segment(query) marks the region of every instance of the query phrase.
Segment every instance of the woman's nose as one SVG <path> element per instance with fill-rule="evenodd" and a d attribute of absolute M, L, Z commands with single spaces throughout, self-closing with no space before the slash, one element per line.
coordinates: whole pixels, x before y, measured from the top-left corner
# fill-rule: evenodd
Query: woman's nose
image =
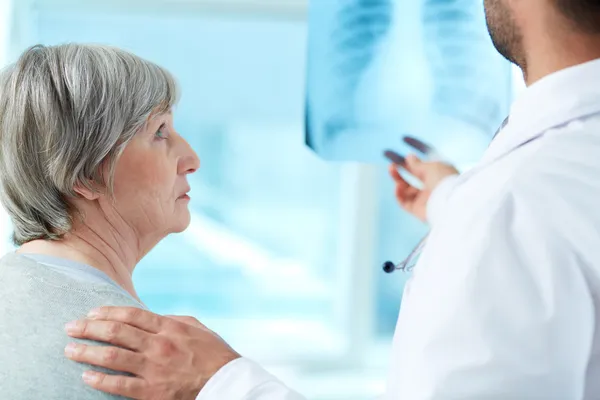
<path fill-rule="evenodd" d="M 183 142 L 183 155 L 180 160 L 179 174 L 190 174 L 194 172 L 199 169 L 200 165 L 200 160 L 197 154 L 185 139 L 181 138 Z"/>

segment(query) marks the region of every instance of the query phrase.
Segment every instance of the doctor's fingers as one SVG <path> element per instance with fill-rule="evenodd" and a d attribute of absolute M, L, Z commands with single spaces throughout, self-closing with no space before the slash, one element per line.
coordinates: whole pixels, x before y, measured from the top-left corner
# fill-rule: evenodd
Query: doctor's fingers
<path fill-rule="evenodd" d="M 188 325 L 206 330 L 208 330 L 208 328 L 200 322 L 194 317 L 188 316 L 168 315 L 164 315 L 164 317 L 169 318 Z"/>
<path fill-rule="evenodd" d="M 142 400 L 154 398 L 159 399 L 152 391 L 148 384 L 144 379 L 135 377 L 130 377 L 119 375 L 106 374 L 93 371 L 86 371 L 83 376 L 84 382 L 93 388 L 107 393 L 135 400 Z"/>
<path fill-rule="evenodd" d="M 411 204 L 413 204 L 417 198 L 420 192 L 420 190 L 416 188 L 409 185 L 405 186 L 397 185 L 395 193 L 395 196 L 400 205 L 405 208 L 409 208 Z"/>
<path fill-rule="evenodd" d="M 67 324 L 66 329 L 68 335 L 75 338 L 91 340 L 108 343 L 135 351 L 142 351 L 147 349 L 152 334 L 121 322 L 94 320 L 80 320 Z"/>
<path fill-rule="evenodd" d="M 70 343 L 65 349 L 65 355 L 70 359 L 77 362 L 98 366 L 117 371 L 135 374 L 140 374 L 142 369 L 146 364 L 144 355 L 120 348 L 107 346 L 91 346 L 79 343 Z"/>
<path fill-rule="evenodd" d="M 428 177 L 430 173 L 431 167 L 435 162 L 425 162 L 413 154 L 411 154 L 406 157 L 406 162 L 403 166 L 409 173 L 417 178 L 423 183 Z"/>
<path fill-rule="evenodd" d="M 388 170 L 390 175 L 396 184 L 397 187 L 408 187 L 410 186 L 407 182 L 400 174 L 398 170 L 400 166 L 396 164 L 391 164 Z"/>
<path fill-rule="evenodd" d="M 143 355 L 126 350 L 112 347 L 89 346 L 81 344 L 71 344 L 64 350 L 67 357 L 73 361 L 105 368 L 110 370 L 128 373 L 135 375 L 141 374 L 144 368 L 145 360 Z M 84 373 L 82 377 L 85 383 L 96 389 L 112 394 L 134 399 L 140 399 L 161 398 L 159 397 L 152 397 L 149 388 L 148 382 L 144 379 L 137 376 L 129 376 L 108 374 L 96 371 L 89 370 Z"/>

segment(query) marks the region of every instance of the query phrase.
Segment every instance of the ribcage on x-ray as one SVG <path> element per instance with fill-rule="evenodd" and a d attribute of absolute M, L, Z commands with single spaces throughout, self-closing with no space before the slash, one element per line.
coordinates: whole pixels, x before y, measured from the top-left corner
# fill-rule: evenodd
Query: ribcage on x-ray
<path fill-rule="evenodd" d="M 333 136 L 354 123 L 354 112 L 351 100 L 354 96 L 362 76 L 377 54 L 378 45 L 390 28 L 393 7 L 392 0 L 346 0 L 336 15 L 335 22 L 336 26 L 331 33 L 331 71 L 332 79 L 328 82 L 330 86 L 328 92 L 331 97 L 328 103 L 332 106 L 326 126 L 327 135 Z"/>
<path fill-rule="evenodd" d="M 483 15 L 479 4 L 473 0 L 425 0 L 423 7 L 423 20 L 425 52 L 429 60 L 432 73 L 434 91 L 432 111 L 439 114 L 447 114 L 481 128 L 483 132 L 493 133 L 497 121 L 503 118 L 503 108 L 498 95 L 485 84 L 498 79 L 498 72 L 496 60 L 489 57 L 491 50 L 487 34 L 481 28 Z"/>

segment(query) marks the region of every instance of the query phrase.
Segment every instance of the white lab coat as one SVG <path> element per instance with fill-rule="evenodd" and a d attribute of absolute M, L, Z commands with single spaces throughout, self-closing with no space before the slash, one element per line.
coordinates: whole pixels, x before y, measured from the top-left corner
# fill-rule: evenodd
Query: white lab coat
<path fill-rule="evenodd" d="M 446 179 L 433 193 L 428 205 L 428 214 L 432 227 L 426 247 L 405 290 L 395 336 L 385 400 L 443 400 L 466 399 L 489 400 L 600 400 L 600 59 L 555 73 L 528 87 L 512 106 L 508 124 L 492 143 L 479 165 L 462 175 Z M 299 400 L 304 399 L 250 360 L 240 359 L 226 366 L 212 378 L 199 396 L 200 400 Z"/>

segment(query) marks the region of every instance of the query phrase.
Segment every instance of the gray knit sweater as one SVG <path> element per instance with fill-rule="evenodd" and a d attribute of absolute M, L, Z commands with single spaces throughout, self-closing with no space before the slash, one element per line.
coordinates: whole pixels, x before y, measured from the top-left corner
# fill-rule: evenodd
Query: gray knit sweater
<path fill-rule="evenodd" d="M 103 370 L 74 362 L 64 357 L 64 347 L 73 340 L 65 334 L 64 326 L 67 322 L 85 317 L 91 309 L 104 305 L 145 307 L 109 282 L 87 281 L 64 274 L 25 256 L 11 253 L 0 259 L 0 395 L 2 400 L 28 400 L 32 399 L 57 400 L 75 399 L 79 400 L 114 399 L 119 397 L 101 393 L 82 383 L 81 374 L 88 369 Z"/>

